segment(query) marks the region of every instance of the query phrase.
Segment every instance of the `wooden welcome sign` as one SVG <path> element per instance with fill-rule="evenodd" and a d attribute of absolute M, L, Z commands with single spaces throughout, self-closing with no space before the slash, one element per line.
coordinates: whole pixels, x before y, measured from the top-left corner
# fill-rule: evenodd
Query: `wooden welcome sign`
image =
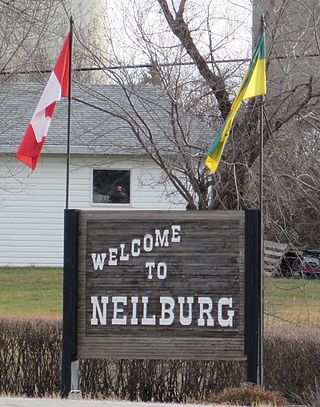
<path fill-rule="evenodd" d="M 244 212 L 221 212 L 216 214 L 209 212 L 170 212 L 127 212 L 85 212 L 80 214 L 80 238 L 78 334 L 78 353 L 80 357 L 91 358 L 116 358 L 191 359 L 244 358 Z"/>
<path fill-rule="evenodd" d="M 64 337 L 71 338 L 69 345 L 64 341 L 65 353 L 71 354 L 71 359 L 80 358 L 177 359 L 201 360 L 226 359 L 246 360 L 250 349 L 255 350 L 256 320 L 251 306 L 258 303 L 249 294 L 257 283 L 254 273 L 259 273 L 259 259 L 256 253 L 259 239 L 258 211 L 66 211 L 66 259 L 65 268 L 70 276 L 65 276 L 65 286 L 70 287 L 69 293 L 65 292 Z"/>

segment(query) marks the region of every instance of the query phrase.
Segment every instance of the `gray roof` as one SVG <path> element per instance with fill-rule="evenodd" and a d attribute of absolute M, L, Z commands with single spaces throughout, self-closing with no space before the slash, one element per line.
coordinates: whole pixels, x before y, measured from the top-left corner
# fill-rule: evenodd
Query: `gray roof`
<path fill-rule="evenodd" d="M 74 85 L 72 91 L 73 98 L 84 101 L 87 105 L 73 99 L 71 106 L 71 153 L 110 154 L 145 154 L 131 127 L 135 128 L 142 140 L 152 149 L 152 144 L 167 151 L 175 151 L 180 139 L 173 130 L 170 119 L 171 106 L 169 100 L 161 89 L 151 85 L 136 86 L 126 94 L 126 90 L 117 85 L 99 85 L 87 87 Z M 24 83 L 10 83 L 0 89 L 0 152 L 9 153 L 15 152 L 21 141 L 33 114 L 44 88 L 42 84 Z M 68 102 L 65 98 L 57 103 L 44 148 L 44 153 L 62 153 L 66 151 Z M 193 141 L 199 146 L 198 140 L 211 139 L 213 132 L 194 117 L 179 111 L 179 120 Z M 152 137 L 152 142 L 146 137 L 151 131 Z M 168 147 L 168 134 L 172 143 Z M 92 108 L 88 103 L 99 108 Z"/>

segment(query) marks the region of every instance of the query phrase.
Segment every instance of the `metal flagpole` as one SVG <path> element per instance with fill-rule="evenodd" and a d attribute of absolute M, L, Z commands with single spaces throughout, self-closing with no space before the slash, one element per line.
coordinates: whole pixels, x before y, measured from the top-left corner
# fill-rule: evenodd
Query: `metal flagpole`
<path fill-rule="evenodd" d="M 66 194 L 65 209 L 68 210 L 69 208 L 69 184 L 70 162 L 70 141 L 71 119 L 71 93 L 72 85 L 71 87 L 72 77 L 72 53 L 73 31 L 73 20 L 71 15 L 70 20 L 70 33 L 69 42 L 70 40 L 69 47 L 69 79 L 68 112 L 68 117 L 67 140 L 67 154 L 66 177 Z"/>
<path fill-rule="evenodd" d="M 260 240 L 260 307 L 259 330 L 259 353 L 258 378 L 257 383 L 262 387 L 264 387 L 264 347 L 263 343 L 264 339 L 264 243 L 263 200 L 263 185 L 264 147 L 263 121 L 264 113 L 264 97 L 263 94 L 260 98 L 260 183 L 259 198 L 260 204 L 260 231 L 261 235 Z M 265 22 L 263 12 L 260 17 L 261 23 L 261 35 L 265 34 L 264 33 L 264 28 Z"/>
<path fill-rule="evenodd" d="M 68 101 L 68 115 L 67 138 L 67 150 L 65 203 L 64 218 L 64 263 L 63 286 L 63 322 L 62 345 L 62 358 L 61 381 L 61 398 L 67 398 L 70 392 L 72 383 L 72 363 L 76 352 L 75 327 L 74 305 L 76 294 L 76 269 L 76 259 L 77 247 L 75 238 L 74 238 L 77 227 L 77 216 L 76 211 L 69 210 L 69 184 L 70 162 L 70 140 L 71 118 L 71 94 L 72 52 L 73 30 L 73 20 L 70 16 L 69 49 L 69 78 Z"/>

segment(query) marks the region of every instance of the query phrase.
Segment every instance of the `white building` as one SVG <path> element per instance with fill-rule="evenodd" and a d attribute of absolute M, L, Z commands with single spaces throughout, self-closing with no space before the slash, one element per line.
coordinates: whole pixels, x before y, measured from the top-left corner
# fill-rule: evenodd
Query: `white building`
<path fill-rule="evenodd" d="M 10 84 L 2 95 L 3 103 L 0 112 L 0 220 L 1 227 L 0 242 L 0 266 L 16 266 L 33 265 L 61 266 L 63 259 L 63 214 L 65 206 L 67 108 L 67 99 L 58 102 L 45 145 L 36 170 L 32 172 L 13 156 L 21 141 L 43 89 L 41 84 Z M 123 120 L 74 100 L 72 104 L 70 193 L 69 208 L 104 210 L 144 210 L 185 209 L 186 204 L 178 194 L 168 195 L 172 187 L 163 181 L 163 172 L 144 152 L 138 143 L 130 128 Z M 157 120 L 153 118 L 146 104 L 136 105 L 142 118 L 147 121 L 160 142 L 167 130 L 166 120 L 159 108 L 155 113 Z M 106 96 L 109 101 L 101 101 L 100 108 L 111 110 L 112 102 L 122 110 L 126 105 L 126 111 L 130 110 L 120 86 L 106 86 L 94 88 Z M 74 97 L 84 100 L 88 103 L 92 102 L 90 92 L 77 89 L 73 91 Z M 112 196 L 120 183 L 127 196 L 120 202 L 114 202 Z M 146 91 L 151 98 L 159 103 L 159 90 L 149 86 Z M 203 131 L 195 121 L 191 120 L 186 124 L 197 133 Z"/>

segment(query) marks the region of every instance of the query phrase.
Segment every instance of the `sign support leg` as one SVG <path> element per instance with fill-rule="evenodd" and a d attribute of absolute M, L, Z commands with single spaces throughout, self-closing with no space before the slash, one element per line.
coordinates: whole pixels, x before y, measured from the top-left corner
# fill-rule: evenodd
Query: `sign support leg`
<path fill-rule="evenodd" d="M 81 399 L 82 397 L 80 387 L 80 371 L 79 360 L 75 360 L 71 362 L 71 387 L 68 399 Z"/>
<path fill-rule="evenodd" d="M 261 384 L 260 369 L 260 365 L 261 361 L 259 355 L 261 348 L 261 342 L 263 339 L 260 334 L 261 312 L 261 249 L 261 221 L 260 210 L 246 210 L 245 215 L 245 304 L 245 351 L 247 355 L 247 381 L 256 384 Z"/>
<path fill-rule="evenodd" d="M 77 360 L 77 274 L 78 242 L 78 211 L 66 209 L 64 213 L 64 268 L 63 291 L 63 322 L 62 345 L 62 361 L 61 384 L 61 398 L 67 398 L 71 390 L 72 363 Z"/>

